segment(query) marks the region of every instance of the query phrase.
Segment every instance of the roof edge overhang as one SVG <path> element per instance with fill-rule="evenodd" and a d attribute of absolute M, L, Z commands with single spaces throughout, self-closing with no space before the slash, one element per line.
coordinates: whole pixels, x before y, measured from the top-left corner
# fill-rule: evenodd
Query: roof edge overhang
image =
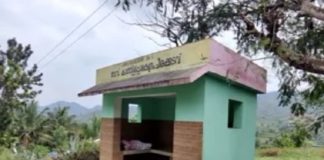
<path fill-rule="evenodd" d="M 265 84 L 260 83 L 256 83 L 255 84 L 256 80 L 242 79 L 237 78 L 236 76 L 228 72 L 220 73 L 218 67 L 208 64 L 200 67 L 183 70 L 159 73 L 137 77 L 121 81 L 105 83 L 96 85 L 78 94 L 78 96 L 88 96 L 107 93 L 120 92 L 128 91 L 145 89 L 161 87 L 172 86 L 192 83 L 201 77 L 208 73 L 215 74 L 222 77 L 235 82 L 248 88 L 256 92 L 261 93 L 266 92 L 266 88 Z M 254 78 L 260 78 L 259 76 Z"/>
<path fill-rule="evenodd" d="M 160 87 L 173 86 L 177 85 L 186 84 L 193 82 L 189 73 L 192 69 L 190 70 L 186 70 L 170 72 L 160 73 L 133 78 L 126 80 L 101 84 L 96 85 L 78 94 L 78 96 L 88 96 L 106 93 L 119 92 L 127 91 L 144 89 Z"/>

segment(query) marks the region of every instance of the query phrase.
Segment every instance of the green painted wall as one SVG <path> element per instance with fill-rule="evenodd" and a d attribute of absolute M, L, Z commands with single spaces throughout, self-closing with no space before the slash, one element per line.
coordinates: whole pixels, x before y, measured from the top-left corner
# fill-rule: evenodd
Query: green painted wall
<path fill-rule="evenodd" d="M 143 119 L 148 119 L 148 117 L 150 114 L 151 113 L 150 106 L 152 106 L 152 102 L 151 99 L 139 98 L 134 99 L 136 98 L 132 99 L 124 99 L 122 102 L 122 116 L 120 117 L 125 118 L 127 119 L 128 117 L 128 104 L 130 103 L 139 104 L 139 105 L 141 108 L 142 114 L 141 112 L 142 118 Z"/>
<path fill-rule="evenodd" d="M 175 118 L 175 113 L 176 97 L 169 97 L 167 98 L 152 98 L 153 107 L 148 107 L 151 109 L 149 113 L 147 115 L 149 116 L 146 118 L 150 119 L 163 120 L 174 120 Z"/>
<path fill-rule="evenodd" d="M 176 104 L 175 111 L 175 120 L 180 121 L 203 121 L 203 117 L 204 111 L 203 112 L 204 104 L 204 89 L 205 83 L 204 79 L 200 79 L 195 82 L 191 84 L 182 85 L 169 87 L 165 87 L 149 89 L 133 91 L 125 92 L 112 93 L 104 94 L 103 99 L 103 110 L 101 116 L 103 117 L 112 118 L 117 117 L 121 117 L 120 113 L 117 108 L 114 107 L 114 104 L 118 104 L 118 99 L 122 97 L 139 96 L 147 95 L 152 94 L 168 94 L 172 93 L 176 95 L 175 104 Z M 154 107 L 154 105 L 159 106 L 159 105 L 163 106 L 167 106 L 167 103 L 173 103 L 171 102 L 164 101 L 157 104 L 151 105 L 153 110 L 158 112 L 164 107 Z M 160 115 L 154 115 L 158 117 Z M 168 112 L 167 110 L 164 112 Z M 151 104 L 146 104 L 149 105 Z"/>
<path fill-rule="evenodd" d="M 168 87 L 149 89 L 134 91 L 115 93 L 104 94 L 103 99 L 103 109 L 102 116 L 111 118 L 116 117 L 121 117 L 120 113 L 117 108 L 113 108 L 119 97 L 138 96 L 153 94 L 167 94 L 172 93 L 176 94 L 175 105 L 175 120 L 180 121 L 203 121 L 203 160 L 253 160 L 255 151 L 254 146 L 255 140 L 256 106 L 256 93 L 243 87 L 229 84 L 226 80 L 215 77 L 205 76 L 191 84 Z M 164 110 L 163 106 L 170 106 L 171 101 L 157 101 L 151 98 L 147 98 L 144 103 L 140 98 L 136 100 L 144 106 L 152 106 L 150 107 L 144 108 L 144 118 L 155 119 L 172 119 L 166 115 L 172 110 Z M 228 128 L 228 102 L 230 99 L 242 102 L 241 109 L 241 120 L 240 124 L 241 128 L 237 129 L 232 129 Z M 153 114 L 158 112 L 161 114 Z"/>
<path fill-rule="evenodd" d="M 131 103 L 139 104 L 141 108 L 142 114 L 142 119 L 145 120 L 149 119 L 150 120 L 174 120 L 175 118 L 175 96 L 173 97 L 153 98 L 134 98 L 124 99 L 122 103 L 122 118 L 127 118 L 128 116 L 127 111 L 128 113 L 128 104 Z"/>
<path fill-rule="evenodd" d="M 101 117 L 108 118 L 112 118 L 118 116 L 114 114 L 115 109 L 114 111 L 114 106 L 116 102 L 117 101 L 115 96 L 107 95 L 109 94 L 104 94 L 103 96 L 103 100 L 102 105 L 103 103 L 102 111 L 100 115 Z"/>
<path fill-rule="evenodd" d="M 214 78 L 206 75 L 205 80 L 205 102 L 204 114 L 203 139 L 203 160 L 253 160 L 255 151 L 254 147 L 255 137 L 256 109 L 256 93 L 238 86 L 229 84 L 224 80 Z M 241 118 L 241 128 L 237 129 L 233 128 L 228 128 L 228 102 L 230 99 L 242 102 L 241 111 L 242 111 Z"/>

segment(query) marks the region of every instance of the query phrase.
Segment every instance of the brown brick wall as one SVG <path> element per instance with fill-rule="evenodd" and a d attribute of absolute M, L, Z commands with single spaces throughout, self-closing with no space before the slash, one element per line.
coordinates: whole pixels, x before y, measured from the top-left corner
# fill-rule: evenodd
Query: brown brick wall
<path fill-rule="evenodd" d="M 174 123 L 174 133 L 173 160 L 202 160 L 202 123 L 200 122 L 178 122 L 180 121 Z"/>
<path fill-rule="evenodd" d="M 102 118 L 101 124 L 100 153 L 100 160 L 122 160 L 122 157 L 120 151 L 120 119 Z"/>
<path fill-rule="evenodd" d="M 180 121 L 174 123 L 173 152 L 173 156 L 172 160 L 202 160 L 202 122 L 178 122 Z M 120 139 L 121 133 L 120 135 L 121 120 L 119 119 L 103 118 L 101 124 L 101 131 L 100 154 L 100 160 L 124 160 L 120 151 Z"/>

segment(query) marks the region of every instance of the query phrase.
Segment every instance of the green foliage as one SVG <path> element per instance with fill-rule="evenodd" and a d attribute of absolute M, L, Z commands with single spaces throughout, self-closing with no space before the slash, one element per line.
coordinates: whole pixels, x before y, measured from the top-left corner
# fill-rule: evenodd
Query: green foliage
<path fill-rule="evenodd" d="M 15 112 L 22 109 L 36 97 L 41 91 L 36 89 L 33 87 L 42 86 L 41 80 L 42 74 L 37 73 L 37 66 L 35 65 L 28 69 L 28 61 L 33 52 L 31 49 L 30 45 L 24 46 L 20 44 L 14 39 L 9 39 L 7 43 L 7 49 L 4 51 L 0 49 L 0 116 L 0 123 L 1 121 L 0 130 L 0 137 L 4 137 L 12 133 L 12 125 L 14 121 L 18 118 Z M 11 141 L 9 137 L 8 139 L 10 142 L 5 142 L 3 138 L 0 142 L 0 145 L 4 145 L 8 146 Z"/>
<path fill-rule="evenodd" d="M 41 145 L 35 145 L 33 148 L 33 152 L 34 152 L 37 158 L 42 158 L 47 156 L 50 151 L 48 147 Z"/>
<path fill-rule="evenodd" d="M 25 147 L 29 147 L 35 145 L 42 145 L 53 148 L 59 148 L 63 150 L 67 148 L 69 136 L 76 134 L 74 129 L 78 127 L 74 119 L 74 116 L 68 115 L 67 107 L 57 109 L 53 111 L 49 112 L 47 108 L 40 112 L 39 113 L 38 108 L 39 108 L 36 103 L 33 102 L 24 107 L 20 110 L 18 110 L 14 113 L 20 118 L 13 122 L 12 131 L 10 137 L 17 137 L 19 140 L 19 144 Z M 44 114 L 47 113 L 47 115 Z"/>
<path fill-rule="evenodd" d="M 305 125 L 299 123 L 295 123 L 294 126 L 294 128 L 286 133 L 282 133 L 278 138 L 274 140 L 274 145 L 278 147 L 302 147 L 306 145 L 307 140 L 311 138 L 311 135 Z"/>
<path fill-rule="evenodd" d="M 16 160 L 16 159 L 13 153 L 8 149 L 4 147 L 1 147 L 0 145 L 0 160 Z"/>
<path fill-rule="evenodd" d="M 96 144 L 93 140 L 83 140 L 83 142 L 82 140 L 78 146 L 78 151 L 94 151 L 99 150 L 99 146 L 97 142 Z"/>
<path fill-rule="evenodd" d="M 84 141 L 80 141 L 77 146 L 77 151 L 72 153 L 65 156 L 64 160 L 99 160 L 99 145 L 92 140 L 82 140 Z"/>
<path fill-rule="evenodd" d="M 94 139 L 99 138 L 100 128 L 101 123 L 101 119 L 99 117 L 95 117 L 95 116 L 91 119 L 90 123 L 88 123 L 82 124 L 82 136 L 87 139 Z"/>
<path fill-rule="evenodd" d="M 68 148 L 68 138 L 69 140 L 68 130 L 62 126 L 58 126 L 56 129 L 51 132 L 52 134 L 52 140 L 50 144 L 51 147 L 56 148 L 62 150 L 64 150 Z"/>
<path fill-rule="evenodd" d="M 48 109 L 44 109 L 43 111 L 39 112 L 37 110 L 38 107 L 36 103 L 31 103 L 22 109 L 15 112 L 20 118 L 14 121 L 11 134 L 5 134 L 8 135 L 0 138 L 9 143 L 7 146 L 18 149 L 18 154 L 16 157 L 23 159 L 27 157 L 31 159 L 37 159 L 42 158 L 48 154 L 50 150 L 54 150 L 62 155 L 69 150 L 71 150 L 69 144 L 71 138 L 80 136 L 85 137 L 88 136 L 78 135 L 83 133 L 78 131 L 82 129 L 81 124 L 77 124 L 75 121 L 74 116 L 69 115 L 66 107 L 59 108 L 53 111 L 48 111 Z M 88 147 L 88 148 L 92 148 L 95 146 L 89 146 L 88 143 L 83 143 L 83 146 L 76 146 L 75 149 L 76 150 Z M 91 133 L 94 135 L 98 135 L 98 128 Z M 98 123 L 98 118 L 93 120 L 94 122 Z M 12 138 L 12 141 L 7 140 Z"/>
<path fill-rule="evenodd" d="M 38 106 L 34 99 L 41 91 L 34 88 L 42 85 L 41 80 L 42 74 L 38 74 L 36 64 L 29 68 L 28 61 L 33 52 L 29 45 L 24 47 L 23 45 L 17 43 L 15 39 L 10 39 L 8 42 L 8 48 L 4 51 L 0 50 L 0 136 L 0 160 L 43 160 L 48 158 L 47 156 L 50 151 L 57 151 L 59 157 L 64 155 L 72 150 L 73 138 L 75 143 L 73 153 L 78 157 L 94 157 L 98 159 L 98 145 L 91 139 L 99 137 L 100 122 L 100 118 L 93 118 L 90 124 L 82 125 L 76 122 L 74 114 L 69 116 L 68 107 L 59 107 L 52 111 L 45 109 L 40 112 Z M 80 140 L 78 137 L 82 137 Z"/>
<path fill-rule="evenodd" d="M 15 127 L 13 135 L 17 136 L 20 140 L 20 144 L 21 144 L 26 147 L 27 147 L 31 144 L 45 144 L 50 142 L 51 140 L 50 128 L 51 124 L 50 124 L 48 119 L 44 116 L 44 112 L 48 110 L 44 110 L 40 112 L 38 112 L 38 107 L 37 103 L 33 102 L 19 110 L 15 112 L 17 113 L 14 114 L 17 114 L 19 118 L 13 123 Z"/>
<path fill-rule="evenodd" d="M 274 140 L 274 146 L 280 147 L 283 148 L 290 148 L 295 147 L 295 142 L 294 142 L 291 134 L 283 133 L 285 134 L 281 134 L 279 138 L 278 136 L 278 138 Z"/>
<path fill-rule="evenodd" d="M 53 148 L 58 148 L 62 150 L 65 150 L 68 146 L 69 137 L 79 136 L 79 124 L 76 123 L 74 115 L 69 115 L 68 111 L 68 107 L 59 107 L 54 110 L 50 112 L 47 112 L 47 114 L 46 118 L 47 118 L 50 125 L 50 135 L 52 135 L 51 143 L 50 141 L 47 145 Z"/>
<path fill-rule="evenodd" d="M 18 140 L 19 139 L 8 132 L 5 132 L 1 134 L 0 137 L 0 143 L 1 145 L 9 148 L 13 146 Z"/>
<path fill-rule="evenodd" d="M 308 130 L 303 126 L 297 125 L 292 134 L 290 135 L 296 147 L 300 147 L 304 146 L 307 141 L 311 136 Z"/>

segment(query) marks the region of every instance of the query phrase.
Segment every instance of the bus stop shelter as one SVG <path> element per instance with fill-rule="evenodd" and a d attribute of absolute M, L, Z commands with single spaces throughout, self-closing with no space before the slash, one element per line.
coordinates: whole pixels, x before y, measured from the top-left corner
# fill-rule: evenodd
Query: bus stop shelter
<path fill-rule="evenodd" d="M 212 39 L 204 40 L 174 48 L 161 51 L 120 63 L 98 69 L 96 73 L 96 85 L 80 93 L 78 96 L 103 95 L 103 100 L 100 148 L 100 160 L 250 160 L 254 159 L 255 147 L 256 115 L 256 98 L 258 93 L 266 92 L 266 70 L 262 68 Z"/>

